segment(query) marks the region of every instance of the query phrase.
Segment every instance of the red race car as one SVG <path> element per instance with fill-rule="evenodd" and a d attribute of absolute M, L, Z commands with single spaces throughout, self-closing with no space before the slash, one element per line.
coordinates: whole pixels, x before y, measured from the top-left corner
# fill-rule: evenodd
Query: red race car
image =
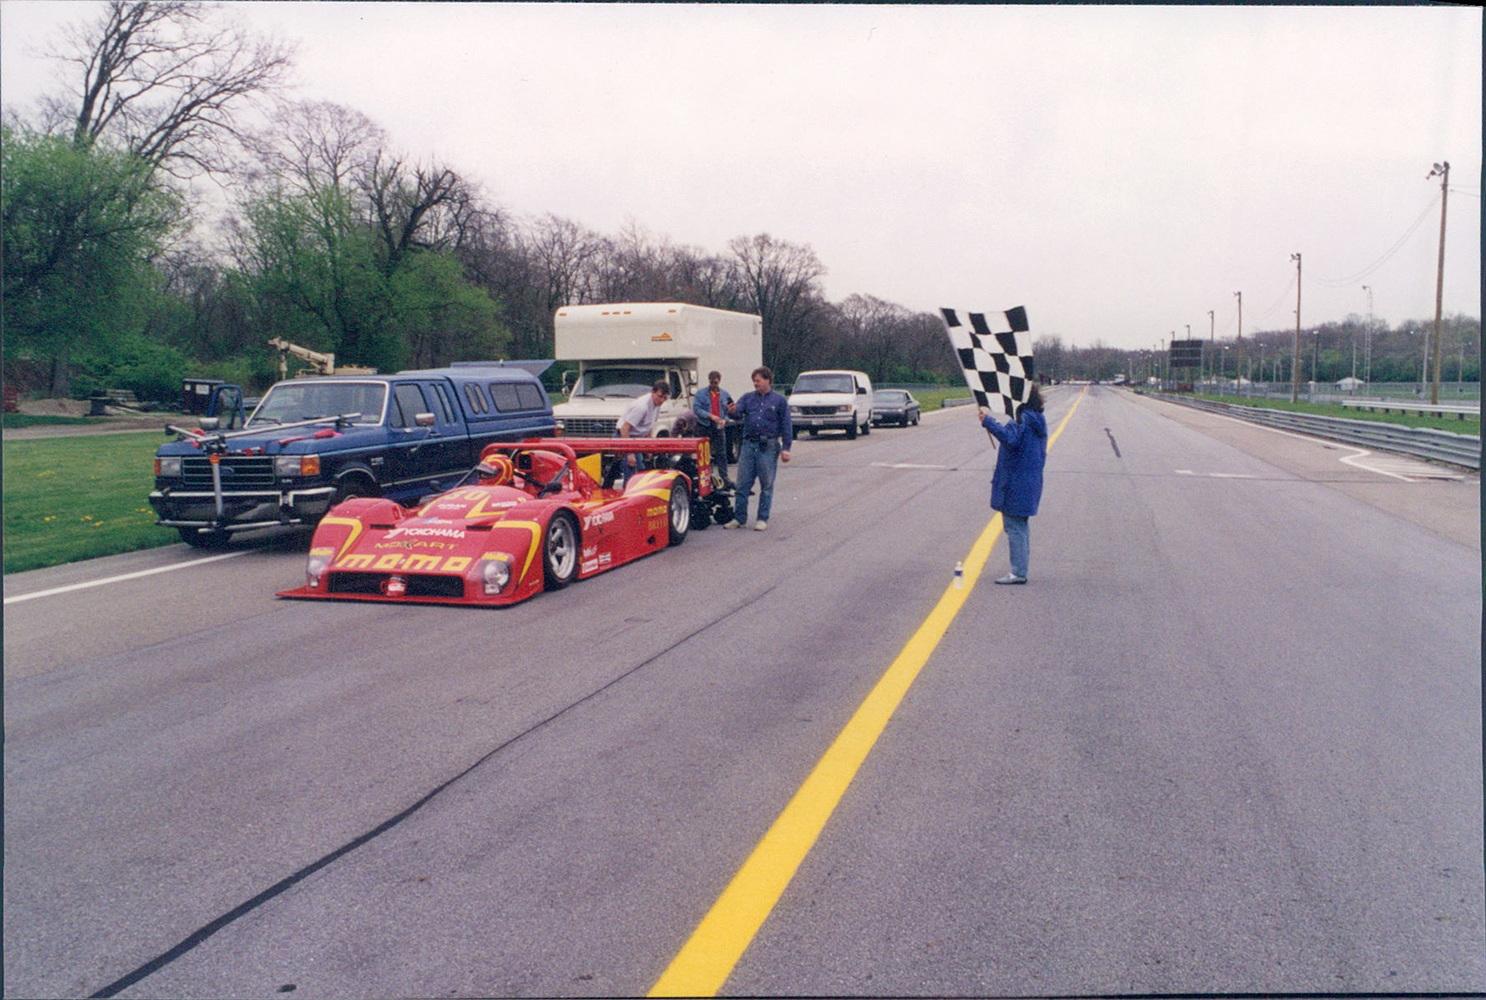
<path fill-rule="evenodd" d="M 710 516 L 722 522 L 732 507 L 719 490 L 714 496 L 708 441 L 696 439 L 562 439 L 490 444 L 482 452 L 480 462 L 462 485 L 409 510 L 386 498 L 353 498 L 333 507 L 319 523 L 311 543 L 304 586 L 280 593 L 279 597 L 486 605 L 512 604 L 605 571 L 685 539 L 696 515 L 701 528 Z M 621 488 L 610 487 L 618 462 L 631 456 L 671 467 L 634 472 Z"/>

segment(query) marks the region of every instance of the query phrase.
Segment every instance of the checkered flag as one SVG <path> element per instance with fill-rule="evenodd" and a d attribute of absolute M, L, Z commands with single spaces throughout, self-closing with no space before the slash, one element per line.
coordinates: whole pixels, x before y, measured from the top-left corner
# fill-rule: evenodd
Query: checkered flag
<path fill-rule="evenodd" d="M 1029 399 L 1034 370 L 1029 329 L 1025 308 L 1020 306 L 1003 312 L 966 312 L 970 325 L 964 325 L 957 310 L 941 308 L 944 326 L 961 364 L 966 382 L 978 406 L 1000 411 L 1006 417 L 1014 416 L 1017 407 Z"/>

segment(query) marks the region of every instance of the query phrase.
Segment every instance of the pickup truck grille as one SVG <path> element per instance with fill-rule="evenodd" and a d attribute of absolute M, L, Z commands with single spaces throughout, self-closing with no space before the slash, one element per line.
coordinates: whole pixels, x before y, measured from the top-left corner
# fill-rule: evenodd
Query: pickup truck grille
<path fill-rule="evenodd" d="M 564 433 L 569 436 L 578 437 L 600 437 L 611 436 L 615 433 L 618 423 L 617 419 L 596 418 L 564 418 Z"/>
<path fill-rule="evenodd" d="M 226 455 L 221 458 L 222 482 L 224 490 L 234 490 L 272 488 L 276 486 L 273 464 L 274 456 L 245 456 Z M 206 456 L 184 458 L 182 465 L 185 488 L 191 490 L 212 489 L 213 481 L 209 460 Z"/>

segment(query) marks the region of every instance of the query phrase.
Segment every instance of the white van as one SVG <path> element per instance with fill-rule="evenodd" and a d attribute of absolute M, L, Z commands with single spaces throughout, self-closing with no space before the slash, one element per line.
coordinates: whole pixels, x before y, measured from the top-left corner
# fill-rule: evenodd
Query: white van
<path fill-rule="evenodd" d="M 820 370 L 801 373 L 794 382 L 788 398 L 792 423 L 797 435 L 802 429 L 814 437 L 821 429 L 844 430 L 848 439 L 854 439 L 859 432 L 864 435 L 870 433 L 871 419 L 872 384 L 868 376 L 861 371 L 843 370 Z"/>

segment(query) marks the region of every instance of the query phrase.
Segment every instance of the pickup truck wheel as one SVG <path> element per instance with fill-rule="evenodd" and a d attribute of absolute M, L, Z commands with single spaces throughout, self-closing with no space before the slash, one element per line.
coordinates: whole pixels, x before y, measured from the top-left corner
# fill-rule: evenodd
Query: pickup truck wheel
<path fill-rule="evenodd" d="M 217 531 L 202 532 L 195 528 L 182 527 L 177 529 L 183 542 L 195 548 L 208 549 L 218 549 L 225 548 L 231 537 L 230 532 Z"/>
<path fill-rule="evenodd" d="M 871 430 L 872 425 L 870 419 L 863 424 L 861 433 L 864 435 L 869 435 Z"/>
<path fill-rule="evenodd" d="M 854 416 L 846 429 L 846 436 L 848 440 L 854 440 L 858 435 L 858 428 Z"/>
<path fill-rule="evenodd" d="M 684 542 L 690 527 L 692 509 L 689 489 L 685 483 L 678 478 L 672 482 L 669 503 L 669 545 L 675 546 Z"/>
<path fill-rule="evenodd" d="M 579 535 L 577 525 L 572 514 L 566 511 L 558 511 L 552 516 L 542 541 L 545 576 L 545 590 L 561 590 L 576 578 L 578 570 L 579 548 Z"/>
<path fill-rule="evenodd" d="M 343 477 L 338 483 L 332 498 L 332 506 L 357 497 L 375 498 L 379 495 L 379 491 L 374 481 L 364 474 L 358 473 L 352 473 Z"/>

